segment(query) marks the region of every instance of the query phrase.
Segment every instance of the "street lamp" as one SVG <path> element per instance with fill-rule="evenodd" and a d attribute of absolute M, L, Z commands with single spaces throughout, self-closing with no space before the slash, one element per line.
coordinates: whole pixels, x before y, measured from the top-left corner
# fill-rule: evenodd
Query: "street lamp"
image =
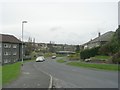
<path fill-rule="evenodd" d="M 27 23 L 27 21 L 22 21 L 22 67 L 23 65 L 23 54 L 24 56 L 23 51 L 23 33 L 24 27 L 24 23 Z"/>

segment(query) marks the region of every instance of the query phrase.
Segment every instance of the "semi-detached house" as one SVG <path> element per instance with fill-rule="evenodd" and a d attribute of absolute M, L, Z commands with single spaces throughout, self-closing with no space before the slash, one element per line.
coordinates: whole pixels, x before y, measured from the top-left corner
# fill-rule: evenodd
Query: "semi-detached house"
<path fill-rule="evenodd" d="M 98 35 L 98 37 L 94 38 L 96 39 L 91 40 L 88 42 L 82 45 L 82 48 L 85 49 L 90 49 L 91 48 L 100 46 L 105 44 L 111 40 L 113 35 L 114 35 L 114 32 L 112 31 L 108 31 L 110 32 L 107 32 L 102 35 L 101 36 L 99 32 Z"/>
<path fill-rule="evenodd" d="M 1 58 L 0 63 L 3 65 L 4 64 L 18 62 L 16 61 L 21 60 L 22 54 L 22 42 L 14 36 L 12 35 L 0 34 L 1 39 L 0 40 L 0 52 L 1 50 L 0 55 L 0 60 Z"/>

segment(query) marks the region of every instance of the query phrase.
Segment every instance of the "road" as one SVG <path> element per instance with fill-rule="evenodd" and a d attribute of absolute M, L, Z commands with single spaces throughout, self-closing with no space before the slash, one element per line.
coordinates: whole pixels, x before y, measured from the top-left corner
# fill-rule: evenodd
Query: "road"
<path fill-rule="evenodd" d="M 50 58 L 48 59 L 44 62 L 34 62 L 33 65 L 36 69 L 41 71 L 41 70 L 46 73 L 52 75 L 53 79 L 53 85 L 57 86 L 55 87 L 58 88 L 118 88 L 118 72 L 114 71 L 108 71 L 92 69 L 82 68 L 76 67 L 65 65 L 66 64 L 56 62 L 56 60 L 54 59 L 50 59 Z M 60 59 L 59 57 L 58 59 Z"/>
<path fill-rule="evenodd" d="M 48 88 L 50 84 L 50 75 L 52 76 L 53 86 L 55 86 L 57 88 L 117 88 L 118 86 L 118 73 L 114 71 L 107 71 L 92 69 L 82 68 L 65 65 L 66 64 L 56 62 L 56 59 L 47 58 L 46 61 L 42 62 L 38 62 L 32 61 L 34 62 L 29 62 L 25 63 L 23 67 L 22 68 L 22 73 L 20 77 L 16 80 L 12 82 L 12 83 L 5 86 L 2 88 Z M 56 58 L 59 59 L 61 58 Z"/>

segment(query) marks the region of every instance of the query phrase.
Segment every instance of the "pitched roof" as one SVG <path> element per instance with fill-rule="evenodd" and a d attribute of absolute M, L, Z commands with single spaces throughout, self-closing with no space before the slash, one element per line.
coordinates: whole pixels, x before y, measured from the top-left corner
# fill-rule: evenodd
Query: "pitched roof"
<path fill-rule="evenodd" d="M 21 41 L 14 36 L 13 35 L 1 34 L 0 35 L 0 39 L 1 37 L 0 42 L 2 42 L 15 43 L 21 43 Z"/>
<path fill-rule="evenodd" d="M 114 33 L 115 32 L 110 31 L 104 34 L 99 37 L 96 38 L 91 41 L 91 42 L 104 41 L 110 41 Z"/>
<path fill-rule="evenodd" d="M 111 40 L 111 39 L 114 34 L 114 32 L 112 31 L 108 31 L 110 32 L 107 32 L 104 34 L 88 42 L 83 45 L 96 42 L 103 41 L 107 42 Z"/>

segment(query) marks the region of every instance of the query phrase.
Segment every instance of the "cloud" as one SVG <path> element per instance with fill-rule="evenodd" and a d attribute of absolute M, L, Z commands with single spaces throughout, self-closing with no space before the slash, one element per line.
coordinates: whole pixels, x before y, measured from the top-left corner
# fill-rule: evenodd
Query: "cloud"
<path fill-rule="evenodd" d="M 54 27 L 50 28 L 50 31 L 57 31 L 62 29 L 62 27 L 60 26 L 56 26 L 58 27 Z"/>

